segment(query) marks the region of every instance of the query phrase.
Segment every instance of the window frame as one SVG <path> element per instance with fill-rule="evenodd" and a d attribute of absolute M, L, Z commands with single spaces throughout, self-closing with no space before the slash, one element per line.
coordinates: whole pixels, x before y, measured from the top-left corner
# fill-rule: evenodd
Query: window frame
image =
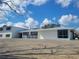
<path fill-rule="evenodd" d="M 6 27 L 6 30 L 11 30 L 11 27 Z"/>
<path fill-rule="evenodd" d="M 26 36 L 27 38 L 31 38 L 29 36 L 29 32 L 23 32 L 23 36 L 25 37 Z"/>
<path fill-rule="evenodd" d="M 30 32 L 31 39 L 32 38 L 37 38 L 38 36 L 38 32 L 37 31 L 34 31 Z"/>
<path fill-rule="evenodd" d="M 10 34 L 6 34 L 6 39 L 8 36 L 8 39 L 11 35 Z"/>
<path fill-rule="evenodd" d="M 0 28 L 0 31 L 3 31 L 3 28 Z"/>
<path fill-rule="evenodd" d="M 58 38 L 68 38 L 68 29 L 64 29 L 60 30 L 57 30 L 57 34 Z"/>

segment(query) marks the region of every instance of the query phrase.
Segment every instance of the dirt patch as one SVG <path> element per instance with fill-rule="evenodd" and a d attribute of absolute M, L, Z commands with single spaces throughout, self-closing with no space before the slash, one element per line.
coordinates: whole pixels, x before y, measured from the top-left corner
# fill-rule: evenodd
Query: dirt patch
<path fill-rule="evenodd" d="M 31 40 L 32 39 L 28 40 L 24 40 L 16 39 L 17 40 L 10 39 L 12 40 L 8 39 L 2 39 L 4 40 L 0 40 L 0 59 L 79 59 L 79 41 L 75 40 L 77 41 L 69 41 L 59 40 L 61 41 L 57 40 L 33 40 L 35 39 Z"/>

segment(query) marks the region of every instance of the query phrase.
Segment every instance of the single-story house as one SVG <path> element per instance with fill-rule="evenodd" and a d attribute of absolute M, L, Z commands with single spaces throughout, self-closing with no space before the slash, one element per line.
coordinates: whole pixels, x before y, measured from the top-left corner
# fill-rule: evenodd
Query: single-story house
<path fill-rule="evenodd" d="M 27 39 L 34 39 L 32 38 L 37 39 L 46 39 L 59 40 L 73 40 L 74 38 L 74 31 L 73 30 L 75 29 L 71 28 L 59 27 L 56 27 L 54 28 L 41 29 L 32 29 L 28 30 L 20 31 L 20 37 Z"/>
<path fill-rule="evenodd" d="M 21 28 L 13 26 L 9 26 L 3 25 L 5 26 L 0 27 L 0 39 L 4 38 L 2 39 L 7 38 L 19 38 L 19 34 L 18 36 L 19 31 L 26 30 L 23 28 Z"/>
<path fill-rule="evenodd" d="M 0 27 L 0 36 L 1 40 L 3 38 L 17 38 L 30 39 L 47 39 L 58 40 L 62 39 L 60 40 L 71 40 L 75 39 L 74 36 L 75 38 L 75 34 L 73 33 L 75 33 L 73 28 L 59 27 L 52 28 L 42 29 L 43 28 L 37 29 L 28 29 L 11 26 L 7 26 L 5 25 L 2 27 Z"/>

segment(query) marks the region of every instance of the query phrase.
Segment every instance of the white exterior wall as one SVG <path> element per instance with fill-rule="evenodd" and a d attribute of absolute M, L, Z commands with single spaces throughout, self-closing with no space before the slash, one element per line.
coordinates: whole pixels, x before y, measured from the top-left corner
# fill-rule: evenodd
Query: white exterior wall
<path fill-rule="evenodd" d="M 19 34 L 18 36 L 19 31 L 24 30 L 23 28 L 22 28 L 11 26 L 11 29 L 10 30 L 6 30 L 6 27 L 8 26 L 2 27 L 3 28 L 2 32 L 1 30 L 0 33 L 2 36 L 1 38 L 0 36 L 0 40 L 2 38 L 7 38 L 6 35 L 6 34 L 10 34 L 10 37 L 8 38 L 18 38 Z"/>
<path fill-rule="evenodd" d="M 69 39 L 72 40 L 73 40 L 73 35 L 74 35 L 69 29 Z"/>
<path fill-rule="evenodd" d="M 8 32 L 4 32 L 6 33 L 0 33 L 2 36 L 1 38 L 0 36 L 0 38 L 4 39 L 5 38 L 12 38 L 12 33 Z M 6 37 L 6 34 L 10 34 L 10 37 Z"/>
<path fill-rule="evenodd" d="M 56 39 L 57 37 L 57 31 L 55 30 L 51 31 L 53 30 L 47 30 L 45 31 L 39 31 L 38 34 L 38 38 L 41 39 Z"/>
<path fill-rule="evenodd" d="M 57 30 L 45 30 L 43 31 L 39 31 L 38 34 L 38 39 L 46 39 L 59 40 L 70 40 L 71 35 L 69 34 L 71 34 L 69 29 L 68 32 L 68 38 L 58 38 L 58 37 L 57 33 L 58 35 Z"/>
<path fill-rule="evenodd" d="M 10 31 L 12 34 L 12 38 L 17 38 L 18 36 L 18 34 L 19 30 L 23 30 L 21 28 L 13 27 L 12 27 Z"/>

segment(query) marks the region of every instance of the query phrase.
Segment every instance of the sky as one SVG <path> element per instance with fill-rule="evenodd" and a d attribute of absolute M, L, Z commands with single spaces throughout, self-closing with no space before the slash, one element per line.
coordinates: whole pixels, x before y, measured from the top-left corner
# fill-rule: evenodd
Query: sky
<path fill-rule="evenodd" d="M 61 25 L 61 26 L 68 27 L 79 28 L 79 0 L 11 0 L 11 1 L 12 2 L 8 2 L 6 1 L 10 1 L 10 0 L 3 0 L 3 1 L 8 3 L 11 7 L 13 10 L 9 9 L 11 8 L 9 7 L 5 4 L 0 4 L 0 8 L 5 11 L 0 11 L 0 26 L 5 25 L 3 24 L 12 25 L 18 27 L 30 28 L 34 28 L 44 26 L 46 24 L 53 23 L 57 23 Z M 13 3 L 14 5 L 11 4 Z"/>

